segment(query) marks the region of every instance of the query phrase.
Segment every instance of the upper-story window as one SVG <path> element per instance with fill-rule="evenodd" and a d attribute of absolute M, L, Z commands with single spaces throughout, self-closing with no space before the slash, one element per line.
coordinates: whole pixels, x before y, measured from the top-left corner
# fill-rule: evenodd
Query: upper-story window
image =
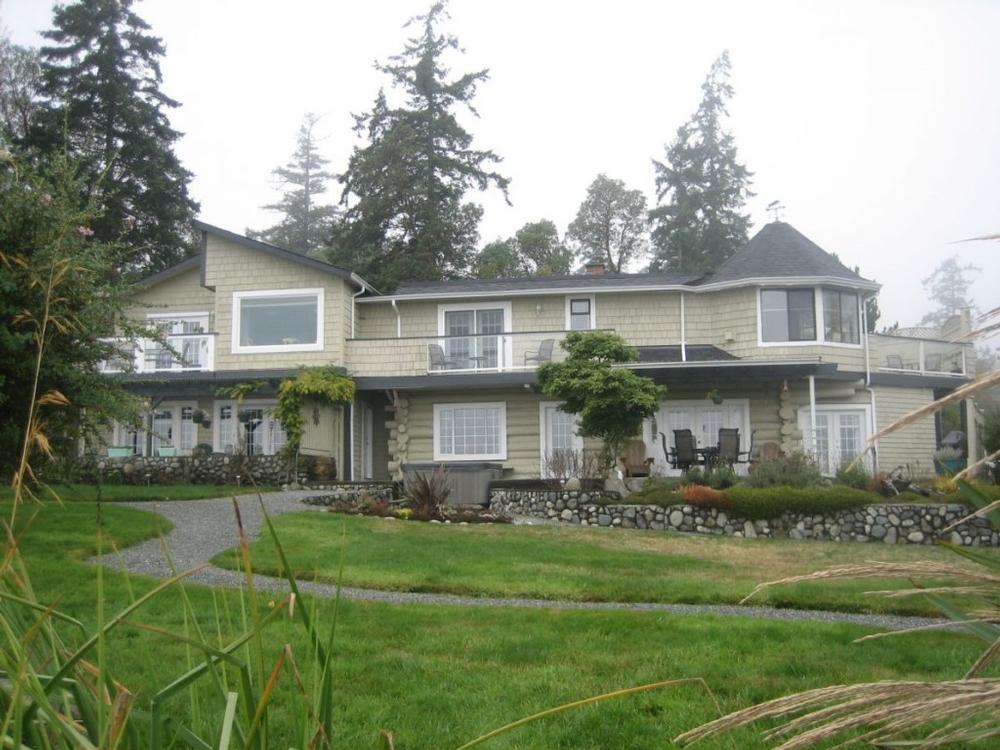
<path fill-rule="evenodd" d="M 317 351 L 323 349 L 323 309 L 324 295 L 322 289 L 291 289 L 241 292 L 233 292 L 233 353 Z"/>
<path fill-rule="evenodd" d="M 767 342 L 814 341 L 817 337 L 814 289 L 766 289 L 761 291 L 761 340 Z"/>
<path fill-rule="evenodd" d="M 507 302 L 490 302 L 486 303 L 466 303 L 444 304 L 438 306 L 438 322 L 439 342 L 431 346 L 439 348 L 442 361 L 441 369 L 458 370 L 502 369 L 509 366 L 512 360 L 510 336 L 504 335 L 511 330 L 511 304 Z"/>
<path fill-rule="evenodd" d="M 860 327 L 859 300 L 858 293 L 819 287 L 808 288 L 762 289 L 759 296 L 760 318 L 760 342 L 764 344 L 785 343 L 817 343 L 855 345 L 860 345 Z"/>
<path fill-rule="evenodd" d="M 582 296 L 580 297 L 567 297 L 566 304 L 566 329 L 571 330 L 591 330 L 595 328 L 595 305 L 593 296 Z"/>
<path fill-rule="evenodd" d="M 855 344 L 860 344 L 858 305 L 858 297 L 856 293 L 827 289 L 823 289 L 824 324 L 824 334 L 826 342 L 835 342 Z"/>

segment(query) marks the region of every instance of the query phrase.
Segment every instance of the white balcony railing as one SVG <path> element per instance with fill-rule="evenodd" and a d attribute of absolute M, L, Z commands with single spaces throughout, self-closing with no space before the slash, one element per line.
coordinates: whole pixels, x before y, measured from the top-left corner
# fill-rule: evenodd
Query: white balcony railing
<path fill-rule="evenodd" d="M 499 372 L 534 369 L 545 362 L 564 358 L 565 354 L 558 345 L 565 332 L 538 332 L 534 333 L 518 333 L 482 334 L 466 336 L 449 336 L 429 338 L 426 344 L 427 369 L 428 373 Z"/>
<path fill-rule="evenodd" d="M 967 376 L 968 372 L 967 358 L 969 345 L 957 342 L 888 334 L 869 334 L 872 369 L 887 372 L 914 373 L 940 375 Z"/>
<path fill-rule="evenodd" d="M 142 373 L 159 372 L 209 371 L 214 370 L 215 333 L 192 333 L 190 334 L 170 334 L 165 339 L 166 345 L 154 340 L 142 339 L 135 342 L 119 339 L 114 341 L 121 346 L 119 355 L 103 362 L 100 369 L 107 373 L 124 372 Z"/>

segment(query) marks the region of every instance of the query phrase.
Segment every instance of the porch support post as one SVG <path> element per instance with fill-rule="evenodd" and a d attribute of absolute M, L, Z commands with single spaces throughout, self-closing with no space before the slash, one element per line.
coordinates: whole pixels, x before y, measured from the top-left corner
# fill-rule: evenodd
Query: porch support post
<path fill-rule="evenodd" d="M 680 294 L 680 344 L 681 358 L 682 362 L 686 362 L 686 323 L 685 300 L 685 295 L 682 291 Z"/>
<path fill-rule="evenodd" d="M 816 402 L 815 379 L 814 375 L 808 375 L 810 407 L 810 433 L 811 452 L 814 459 L 816 458 L 817 454 L 816 419 Z"/>

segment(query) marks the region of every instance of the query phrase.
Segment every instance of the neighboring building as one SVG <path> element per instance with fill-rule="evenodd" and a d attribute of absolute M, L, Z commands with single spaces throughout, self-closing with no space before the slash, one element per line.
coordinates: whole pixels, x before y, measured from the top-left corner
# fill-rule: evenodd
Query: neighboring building
<path fill-rule="evenodd" d="M 343 366 L 355 379 L 359 393 L 351 408 L 310 410 L 302 451 L 336 457 L 342 479 L 383 479 L 398 475 L 404 462 L 501 462 L 511 476 L 528 477 L 544 473 L 546 454 L 585 447 L 574 431 L 573 417 L 538 392 L 534 371 L 540 361 L 565 356 L 558 344 L 567 330 L 613 329 L 640 352 L 632 368 L 670 389 L 656 417 L 645 425 L 642 437 L 660 472 L 668 473 L 659 432 L 671 443 L 674 429 L 692 428 L 701 445 L 715 445 L 720 427 L 738 427 L 743 450 L 765 453 L 812 451 L 827 474 L 863 449 L 870 434 L 970 379 L 973 361 L 971 346 L 954 342 L 969 321 L 954 321 L 948 331 L 918 331 L 919 336 L 865 334 L 864 300 L 880 286 L 859 276 L 786 223 L 770 223 L 713 274 L 611 274 L 592 267 L 587 275 L 514 279 L 404 283 L 394 294 L 381 294 L 352 272 L 198 222 L 203 244 L 200 255 L 143 281 L 137 288 L 135 316 L 163 324 L 182 361 L 152 342 L 139 342 L 133 361 L 108 363 L 107 370 L 128 372 L 128 387 L 150 398 L 149 430 L 135 434 L 119 427 L 111 442 L 153 454 L 167 445 L 183 455 L 202 442 L 221 452 L 275 453 L 284 443 L 284 433 L 269 413 L 274 399 L 255 395 L 241 404 L 216 396 L 219 386 L 291 376 L 302 364 Z M 903 464 L 930 472 L 938 436 L 931 418 L 880 441 L 875 461 L 882 471 Z M 209 417 L 209 425 L 194 423 L 198 409 Z"/>

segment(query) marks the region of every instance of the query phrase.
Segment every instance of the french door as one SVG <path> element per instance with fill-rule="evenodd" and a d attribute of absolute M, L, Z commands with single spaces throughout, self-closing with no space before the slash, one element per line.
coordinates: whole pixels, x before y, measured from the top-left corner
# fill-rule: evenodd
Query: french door
<path fill-rule="evenodd" d="M 849 406 L 832 408 L 827 406 L 816 408 L 815 437 L 814 442 L 810 421 L 810 409 L 804 408 L 799 410 L 799 425 L 803 435 L 804 450 L 813 453 L 822 475 L 833 476 L 844 465 L 850 462 L 864 451 L 868 437 L 868 409 Z"/>
<path fill-rule="evenodd" d="M 740 451 L 749 451 L 750 437 L 749 403 L 747 399 L 725 399 L 721 405 L 705 401 L 667 401 L 662 404 L 657 417 L 655 432 L 664 434 L 651 434 L 652 445 L 649 454 L 655 456 L 658 466 L 668 466 L 668 474 L 678 472 L 670 469 L 664 452 L 664 444 L 668 452 L 675 447 L 674 431 L 687 429 L 692 432 L 699 449 L 718 445 L 720 428 L 740 429 Z"/>
<path fill-rule="evenodd" d="M 505 317 L 503 308 L 483 308 L 485 309 L 452 310 L 444 312 L 444 328 L 446 357 L 454 363 L 454 369 L 497 369 L 500 365 L 500 334 L 504 333 L 504 323 Z"/>

